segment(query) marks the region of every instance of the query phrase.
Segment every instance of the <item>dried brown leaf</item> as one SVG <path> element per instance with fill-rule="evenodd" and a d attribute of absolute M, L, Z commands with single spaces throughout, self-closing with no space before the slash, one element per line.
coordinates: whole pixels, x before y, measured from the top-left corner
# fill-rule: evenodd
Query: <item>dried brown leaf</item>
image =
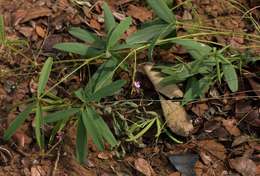
<path fill-rule="evenodd" d="M 45 30 L 43 30 L 45 29 L 40 26 L 36 26 L 35 29 L 36 32 L 38 36 L 41 36 L 39 37 L 44 38 L 46 34 Z"/>
<path fill-rule="evenodd" d="M 234 169 L 238 172 L 244 176 L 255 176 L 256 174 L 256 164 L 250 159 L 243 157 L 236 157 L 238 158 L 230 159 L 229 162 L 230 167 Z"/>
<path fill-rule="evenodd" d="M 170 100 L 166 100 L 161 96 L 160 95 L 161 104 L 163 112 L 167 125 L 171 130 L 173 132 L 181 136 L 186 136 L 190 135 L 194 128 L 192 123 L 185 110 L 183 106 L 181 106 L 180 102 L 173 102 Z"/>
<path fill-rule="evenodd" d="M 91 19 L 89 25 L 91 27 L 95 29 L 100 30 L 101 28 L 101 27 L 100 23 L 96 22 L 98 21 L 94 19 Z"/>
<path fill-rule="evenodd" d="M 224 160 L 226 157 L 226 152 L 225 148 L 222 144 L 218 143 L 214 140 L 202 140 L 204 141 L 199 141 L 198 144 L 201 149 L 204 150 L 214 156 L 221 160 Z"/>
<path fill-rule="evenodd" d="M 151 166 L 146 160 L 142 158 L 137 158 L 139 159 L 136 159 L 134 163 L 136 170 L 137 170 L 146 176 L 154 176 L 156 175 Z"/>
<path fill-rule="evenodd" d="M 127 11 L 127 15 L 131 16 L 136 19 L 141 20 L 139 21 L 144 22 L 150 19 L 152 19 L 153 13 L 149 10 L 147 8 L 139 6 L 137 6 L 130 4 L 128 7 Z"/>
<path fill-rule="evenodd" d="M 41 17 L 48 16 L 52 15 L 52 11 L 49 8 L 45 7 L 35 7 L 35 8 L 28 10 L 26 15 L 25 16 L 20 22 L 20 23 L 24 23 L 37 18 Z"/>
<path fill-rule="evenodd" d="M 223 119 L 222 122 L 222 123 L 225 128 L 231 135 L 235 136 L 239 136 L 241 133 L 238 127 L 237 128 L 237 123 L 235 119 L 226 119 L 228 120 Z"/>

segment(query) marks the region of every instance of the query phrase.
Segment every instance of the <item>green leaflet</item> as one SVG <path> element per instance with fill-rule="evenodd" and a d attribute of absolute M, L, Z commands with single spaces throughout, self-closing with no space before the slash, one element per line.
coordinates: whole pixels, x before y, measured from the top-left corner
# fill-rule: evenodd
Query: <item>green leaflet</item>
<path fill-rule="evenodd" d="M 207 45 L 188 39 L 173 39 L 172 42 L 176 44 L 178 44 L 184 47 L 191 55 L 194 59 L 202 59 L 207 56 L 209 55 L 209 54 L 212 50 L 212 48 Z"/>
<path fill-rule="evenodd" d="M 77 111 L 78 113 L 80 109 L 78 108 L 70 108 L 70 109 L 58 111 L 47 115 L 47 116 L 44 117 L 44 122 L 47 123 L 51 123 L 59 121 L 67 118 L 77 113 Z"/>
<path fill-rule="evenodd" d="M 235 68 L 234 67 L 232 64 L 222 64 L 223 71 L 225 80 L 227 83 L 229 87 L 232 92 L 236 92 L 238 89 L 238 80 Z"/>
<path fill-rule="evenodd" d="M 82 112 L 82 117 L 84 125 L 87 130 L 87 132 L 91 137 L 94 143 L 100 151 L 103 151 L 104 149 L 104 145 L 101 133 L 100 134 L 100 129 L 97 127 L 98 123 L 98 118 L 96 118 L 89 107 L 85 107 L 87 108 L 83 111 Z"/>
<path fill-rule="evenodd" d="M 100 117 L 94 109 L 90 108 L 89 111 L 91 111 L 91 113 L 94 117 L 95 118 L 97 119 L 97 124 L 96 124 L 98 129 L 100 130 L 101 135 L 110 145 L 112 147 L 116 146 L 118 143 L 115 138 L 111 131 L 105 122 L 102 117 Z"/>
<path fill-rule="evenodd" d="M 113 57 L 111 58 L 100 66 L 99 67 L 98 69 L 91 78 L 86 87 L 84 90 L 86 92 L 92 93 L 91 94 L 108 85 L 111 83 L 112 83 L 112 78 L 114 74 L 115 69 L 117 66 L 119 62 L 118 61 L 115 57 Z"/>
<path fill-rule="evenodd" d="M 166 28 L 167 28 L 168 24 L 154 24 L 156 25 L 152 25 L 139 30 L 132 35 L 127 38 L 126 43 L 129 44 L 133 45 L 134 44 L 143 43 L 147 42 L 153 38 L 160 35 L 161 32 Z"/>
<path fill-rule="evenodd" d="M 101 53 L 101 51 L 92 47 L 82 43 L 72 42 L 66 42 L 62 43 L 59 43 L 53 46 L 55 47 L 52 48 L 58 49 L 62 51 L 68 52 L 71 53 L 78 54 L 84 56 L 92 57 L 96 56 Z"/>
<path fill-rule="evenodd" d="M 37 94 L 37 97 L 40 98 L 40 97 L 44 92 L 45 87 L 49 78 L 49 77 L 51 70 L 53 62 L 53 58 L 49 57 L 46 61 L 41 71 L 39 79 Z"/>
<path fill-rule="evenodd" d="M 94 43 L 95 42 L 100 41 L 100 38 L 95 35 L 95 34 L 81 28 L 77 27 L 72 27 L 71 29 L 70 27 L 69 33 L 73 36 L 77 38 L 90 44 Z"/>
<path fill-rule="evenodd" d="M 147 0 L 148 4 L 150 5 L 157 15 L 157 16 L 163 20 L 168 23 L 173 23 L 173 25 L 176 21 L 175 17 L 172 12 L 167 5 L 164 0 Z"/>
<path fill-rule="evenodd" d="M 42 112 L 42 108 L 40 103 L 38 101 L 36 107 L 35 123 L 35 133 L 37 142 L 40 148 L 43 149 L 44 147 L 44 140 L 43 135 L 41 131 L 41 128 L 43 123 Z"/>
<path fill-rule="evenodd" d="M 198 80 L 195 78 L 190 78 L 186 86 L 187 87 L 185 93 L 182 103 L 182 105 L 184 105 L 191 101 L 194 101 L 196 98 L 201 97 L 207 92 L 211 84 L 212 84 L 211 79 L 212 78 L 205 76 L 207 77 L 204 77 L 199 80 Z"/>
<path fill-rule="evenodd" d="M 88 101 L 97 101 L 97 102 L 101 100 L 99 99 L 109 96 L 111 96 L 118 92 L 123 86 L 126 82 L 125 80 L 118 80 L 114 82 L 113 82 L 110 84 L 100 89 L 96 92 L 88 97 Z"/>
<path fill-rule="evenodd" d="M 77 128 L 76 145 L 76 157 L 77 159 L 81 164 L 85 162 L 86 157 L 87 153 L 87 134 L 85 126 L 83 122 L 82 115 L 79 115 L 78 119 Z"/>
<path fill-rule="evenodd" d="M 115 45 L 122 36 L 124 33 L 130 26 L 132 22 L 132 21 L 131 17 L 127 17 L 127 18 L 119 23 L 111 33 L 108 38 L 107 43 L 107 49 L 109 52 L 109 48 L 110 49 L 115 46 Z"/>
<path fill-rule="evenodd" d="M 34 106 L 34 104 L 29 104 L 25 110 L 18 115 L 14 121 L 13 121 L 5 132 L 3 138 L 5 140 L 9 140 L 16 131 L 24 122 L 29 115 L 31 113 Z"/>
<path fill-rule="evenodd" d="M 109 33 L 115 28 L 116 24 L 116 22 L 112 13 L 107 3 L 105 2 L 104 2 L 102 7 L 104 11 L 104 15 L 105 27 L 107 33 Z"/>

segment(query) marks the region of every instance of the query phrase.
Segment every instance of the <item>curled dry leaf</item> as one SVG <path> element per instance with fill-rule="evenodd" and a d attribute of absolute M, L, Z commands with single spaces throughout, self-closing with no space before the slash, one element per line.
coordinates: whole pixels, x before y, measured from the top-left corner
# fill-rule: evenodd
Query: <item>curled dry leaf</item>
<path fill-rule="evenodd" d="M 188 136 L 194 128 L 192 123 L 188 116 L 188 115 L 185 110 L 181 105 L 180 102 L 173 102 L 170 100 L 166 100 L 161 96 L 160 95 L 161 104 L 163 112 L 167 125 L 172 131 L 173 132 L 181 136 Z M 157 91 L 170 98 L 171 99 L 175 97 L 183 97 L 183 93 L 179 88 L 177 85 L 173 84 L 165 86 L 161 86 L 160 82 L 163 78 L 160 73 L 156 71 L 152 71 L 152 67 L 154 67 L 150 64 L 146 64 L 145 66 L 144 64 L 144 70 L 150 80 L 153 84 L 156 90 Z"/>
<path fill-rule="evenodd" d="M 41 36 L 39 37 L 44 38 L 46 34 L 45 30 L 40 26 L 36 26 L 35 29 L 36 32 L 38 36 Z"/>
<path fill-rule="evenodd" d="M 228 120 L 223 119 L 222 122 L 222 123 L 225 128 L 231 135 L 235 136 L 239 136 L 241 133 L 239 129 L 236 124 L 237 124 L 236 120 L 234 119 L 226 119 Z"/>
<path fill-rule="evenodd" d="M 238 172 L 244 176 L 255 176 L 256 174 L 256 164 L 251 160 L 247 158 L 243 157 L 237 157 L 239 158 L 231 159 L 230 158 L 229 163 L 230 167 L 234 169 Z"/>
<path fill-rule="evenodd" d="M 89 25 L 91 27 L 95 29 L 100 30 L 101 29 L 101 25 L 96 21 L 98 20 L 92 19 L 91 18 Z"/>
<path fill-rule="evenodd" d="M 221 144 L 214 141 L 216 140 L 202 140 L 204 141 L 199 141 L 198 145 L 201 149 L 203 152 L 203 150 L 208 153 L 209 153 L 214 156 L 218 159 L 223 160 L 226 158 L 226 152 L 225 147 Z"/>
<path fill-rule="evenodd" d="M 137 170 L 146 176 L 154 176 L 156 175 L 149 163 L 144 159 L 142 158 L 138 158 L 137 161 L 136 159 L 134 164 L 136 169 Z"/>

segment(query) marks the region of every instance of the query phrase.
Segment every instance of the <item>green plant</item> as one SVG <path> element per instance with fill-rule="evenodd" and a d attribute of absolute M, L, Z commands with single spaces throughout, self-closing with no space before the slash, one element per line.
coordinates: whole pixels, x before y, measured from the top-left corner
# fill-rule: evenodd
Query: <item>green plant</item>
<path fill-rule="evenodd" d="M 1 49 L 7 49 L 11 51 L 12 52 L 17 53 L 23 57 L 27 59 L 32 63 L 34 64 L 34 62 L 32 62 L 30 58 L 29 58 L 20 51 L 20 47 L 21 48 L 24 46 L 28 47 L 28 42 L 26 40 L 14 39 L 10 39 L 7 37 L 6 37 L 4 21 L 4 18 L 1 14 L 0 17 L 0 43 Z M 7 51 L 8 50 L 5 50 L 5 54 Z"/>
<path fill-rule="evenodd" d="M 43 67 L 39 79 L 37 95 L 34 100 L 11 124 L 4 134 L 4 139 L 8 140 L 26 119 L 30 113 L 35 112 L 35 134 L 38 145 L 43 151 L 44 147 L 44 132 L 42 128 L 44 124 L 55 124 L 53 130 L 51 140 L 58 131 L 62 129 L 71 116 L 76 116 L 78 126 L 77 139 L 77 157 L 81 163 L 85 160 L 86 152 L 87 136 L 90 136 L 100 150 L 104 150 L 104 140 L 108 142 L 113 147 L 117 145 L 117 142 L 110 130 L 104 121 L 95 110 L 94 106 L 91 105 L 98 102 L 104 97 L 111 96 L 120 90 L 125 83 L 125 80 L 112 81 L 113 74 L 110 73 L 117 65 L 119 61 L 113 58 L 102 64 L 85 87 L 75 92 L 76 97 L 81 101 L 76 107 L 68 106 L 64 106 L 58 107 L 56 104 L 54 107 L 56 111 L 43 117 L 42 113 L 44 108 L 46 112 L 54 110 L 51 108 L 46 108 L 46 102 L 50 103 L 55 96 L 45 91 L 45 87 L 49 77 L 53 60 L 52 58 L 48 58 Z M 57 109 L 63 109 L 58 111 Z"/>
<path fill-rule="evenodd" d="M 186 104 L 191 101 L 199 97 L 203 97 L 210 87 L 217 81 L 221 82 L 223 77 L 231 91 L 234 92 L 238 90 L 238 80 L 236 70 L 236 66 L 232 63 L 240 61 L 240 58 L 234 57 L 229 58 L 224 56 L 222 52 L 226 49 L 218 50 L 207 45 L 188 39 L 186 40 L 183 39 L 181 40 L 176 39 L 171 41 L 174 43 L 180 45 L 185 48 L 192 57 L 192 61 L 186 63 L 183 61 L 173 66 L 157 66 L 166 76 L 161 83 L 164 84 L 175 84 L 187 81 L 185 93 L 183 100 L 183 104 Z"/>
<path fill-rule="evenodd" d="M 131 18 L 128 17 L 118 24 L 114 18 L 106 3 L 103 6 L 106 32 L 106 36 L 100 37 L 89 31 L 76 27 L 72 27 L 69 31 L 70 34 L 83 42 L 72 42 L 60 43 L 54 46 L 54 48 L 67 52 L 80 55 L 85 58 L 84 62 L 70 73 L 49 89 L 45 90 L 46 85 L 50 74 L 53 62 L 53 58 L 48 58 L 43 67 L 39 79 L 37 95 L 24 111 L 20 113 L 16 119 L 11 124 L 4 134 L 4 139 L 8 140 L 31 113 L 35 113 L 35 135 L 38 144 L 43 151 L 45 144 L 44 140 L 47 136 L 44 135 L 43 126 L 47 124 L 54 125 L 49 140 L 50 144 L 58 132 L 64 129 L 68 121 L 75 120 L 77 127 L 76 152 L 77 159 L 83 163 L 87 154 L 87 137 L 91 137 L 100 150 L 104 150 L 104 142 L 109 143 L 111 147 L 115 147 L 118 143 L 104 120 L 99 114 L 97 110 L 97 105 L 105 98 L 113 95 L 119 91 L 126 82 L 122 80 L 113 81 L 114 74 L 120 68 L 124 68 L 124 64 L 129 58 L 133 57 L 136 64 L 136 52 L 148 49 L 148 58 L 152 59 L 153 50 L 157 46 L 169 47 L 173 44 L 183 45 L 194 59 L 186 64 L 181 59 L 179 63 L 173 66 L 157 66 L 166 76 L 161 84 L 174 84 L 182 82 L 187 82 L 183 104 L 187 103 L 195 98 L 203 96 L 210 86 L 224 78 L 231 90 L 235 92 L 238 88 L 238 82 L 236 72 L 236 68 L 237 57 L 225 57 L 224 50 L 217 50 L 207 45 L 184 38 L 217 34 L 230 35 L 230 32 L 205 32 L 180 37 L 176 37 L 176 28 L 177 22 L 174 15 L 166 4 L 164 0 L 146 0 L 158 17 L 152 21 L 143 24 L 139 30 L 122 42 L 121 37 L 131 24 Z M 74 92 L 75 98 L 70 102 L 51 93 L 54 88 L 80 69 L 88 64 L 93 63 L 98 60 L 102 62 L 95 73 L 91 76 L 86 86 Z M 165 130 L 158 116 L 147 119 L 138 119 L 134 122 L 126 123 L 124 127 L 119 129 L 125 130 L 129 141 L 135 141 L 146 133 L 152 126 L 156 125 L 157 129 L 156 137 L 159 137 L 163 131 L 171 138 L 177 142 L 171 135 L 169 131 Z M 43 118 L 43 111 L 48 114 Z"/>

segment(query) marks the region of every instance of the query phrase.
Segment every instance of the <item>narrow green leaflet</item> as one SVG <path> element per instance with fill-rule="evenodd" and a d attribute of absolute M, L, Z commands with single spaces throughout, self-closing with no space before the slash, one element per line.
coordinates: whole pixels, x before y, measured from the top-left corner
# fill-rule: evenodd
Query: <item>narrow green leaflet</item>
<path fill-rule="evenodd" d="M 107 86 L 107 85 L 112 83 L 112 78 L 114 74 L 115 69 L 117 66 L 119 62 L 115 57 L 113 57 L 111 58 L 100 66 L 99 67 L 98 69 L 91 78 L 87 85 L 85 89 L 85 93 L 91 92 L 92 93 L 96 92 L 97 91 L 103 87 Z"/>
<path fill-rule="evenodd" d="M 31 105 L 28 105 L 26 109 L 18 115 L 14 121 L 13 121 L 5 132 L 3 138 L 5 140 L 9 140 L 11 137 L 15 132 L 24 122 L 31 112 L 34 106 L 34 104 L 29 104 Z"/>
<path fill-rule="evenodd" d="M 107 50 L 108 50 L 114 46 L 118 41 L 120 38 L 124 33 L 130 26 L 132 22 L 132 21 L 131 17 L 127 17 L 126 19 L 122 21 L 117 25 L 113 31 L 111 31 L 111 35 L 108 37 L 107 46 Z"/>
<path fill-rule="evenodd" d="M 37 103 L 36 109 L 35 122 L 35 133 L 37 142 L 40 148 L 43 149 L 44 145 L 43 136 L 41 135 L 43 135 L 41 131 L 41 128 L 43 123 L 42 112 L 42 108 L 40 103 L 38 101 Z"/>
<path fill-rule="evenodd" d="M 175 17 L 172 12 L 167 5 L 164 0 L 147 0 L 148 4 L 150 5 L 157 15 L 157 16 L 163 20 L 168 23 L 175 23 L 176 20 Z"/>
<path fill-rule="evenodd" d="M 99 50 L 87 45 L 82 43 L 72 42 L 66 42 L 62 43 L 59 43 L 55 45 L 54 44 L 54 48 L 59 50 L 75 54 L 78 54 L 84 56 L 92 57 L 96 56 L 101 53 L 100 52 Z"/>
<path fill-rule="evenodd" d="M 51 70 L 53 62 L 53 58 L 49 57 L 44 64 L 44 65 L 41 71 L 39 79 L 37 94 L 37 97 L 40 98 L 40 97 L 44 92 L 45 87 L 49 78 L 49 77 Z"/>
<path fill-rule="evenodd" d="M 87 153 L 87 132 L 83 122 L 82 117 L 83 116 L 79 115 L 77 127 L 76 145 L 76 157 L 77 159 L 81 164 L 85 162 L 86 157 Z"/>
<path fill-rule="evenodd" d="M 238 89 L 238 80 L 237 76 L 236 71 L 233 65 L 229 64 L 222 64 L 223 71 L 225 80 L 227 83 L 229 87 L 232 92 L 236 92 Z"/>
<path fill-rule="evenodd" d="M 130 138 L 125 141 L 134 141 L 143 136 L 152 126 L 156 120 L 156 118 L 148 120 L 147 119 L 147 124 L 146 122 L 142 130 L 138 132 L 139 133 L 135 135 L 128 137 Z"/>
<path fill-rule="evenodd" d="M 127 38 L 126 43 L 129 44 L 135 44 L 148 42 L 148 41 L 157 36 L 166 28 L 167 28 L 168 24 L 158 24 L 150 26 L 149 26 L 139 30 L 132 35 Z"/>
<path fill-rule="evenodd" d="M 72 116 L 78 112 L 79 112 L 80 109 L 78 108 L 70 108 L 70 109 L 58 111 L 47 115 L 47 116 L 44 117 L 44 122 L 47 123 L 51 123 L 59 121 L 67 118 L 71 116 Z"/>
<path fill-rule="evenodd" d="M 209 46 L 202 43 L 197 42 L 192 40 L 186 39 L 173 39 L 172 42 L 176 44 L 178 44 L 184 47 L 191 55 L 194 59 L 203 59 L 204 57 L 209 55 L 212 50 L 213 49 Z"/>
<path fill-rule="evenodd" d="M 126 82 L 125 80 L 116 80 L 118 81 L 113 82 L 110 84 L 100 89 L 89 97 L 88 98 L 89 101 L 100 101 L 100 99 L 105 97 L 114 95 L 116 93 L 123 87 Z"/>
<path fill-rule="evenodd" d="M 77 27 L 72 27 L 71 29 L 70 27 L 69 33 L 73 36 L 79 39 L 88 43 L 93 43 L 99 40 L 100 40 L 95 34 L 81 28 Z"/>
<path fill-rule="evenodd" d="M 193 101 L 197 99 L 195 98 L 203 97 L 204 95 L 208 90 L 211 84 L 212 84 L 211 79 L 209 76 L 206 76 L 198 80 L 195 78 L 194 77 L 189 79 L 187 85 L 186 84 L 186 89 L 184 97 L 182 103 L 183 106 L 191 101 Z"/>
<path fill-rule="evenodd" d="M 3 15 L 0 15 L 0 43 L 4 42 L 5 41 L 5 37 L 4 24 L 4 20 Z"/>
<path fill-rule="evenodd" d="M 102 138 L 104 138 L 111 146 L 112 147 L 116 146 L 118 143 L 111 131 L 105 122 L 102 117 L 101 117 L 91 108 L 89 108 L 89 110 L 94 117 L 95 119 L 96 117 L 96 123 L 97 127 L 99 130 L 101 134 Z"/>
<path fill-rule="evenodd" d="M 158 35 L 159 36 L 155 36 L 151 42 L 151 43 L 148 49 L 148 57 L 151 62 L 153 55 L 153 51 L 155 47 L 158 40 L 163 38 L 172 32 L 175 28 L 173 25 L 168 25 L 167 27 L 162 29 Z"/>
<path fill-rule="evenodd" d="M 100 129 L 98 127 L 97 129 L 98 120 L 92 113 L 92 112 L 89 107 L 85 107 L 87 108 L 83 111 L 82 112 L 82 117 L 84 125 L 87 130 L 88 133 L 91 137 L 94 143 L 100 151 L 103 151 L 104 149 L 104 145 L 102 137 L 100 133 Z"/>
<path fill-rule="evenodd" d="M 104 11 L 104 16 L 105 26 L 107 33 L 110 33 L 115 27 L 116 26 L 116 22 L 112 13 L 107 3 L 105 2 L 104 2 L 102 7 Z"/>

